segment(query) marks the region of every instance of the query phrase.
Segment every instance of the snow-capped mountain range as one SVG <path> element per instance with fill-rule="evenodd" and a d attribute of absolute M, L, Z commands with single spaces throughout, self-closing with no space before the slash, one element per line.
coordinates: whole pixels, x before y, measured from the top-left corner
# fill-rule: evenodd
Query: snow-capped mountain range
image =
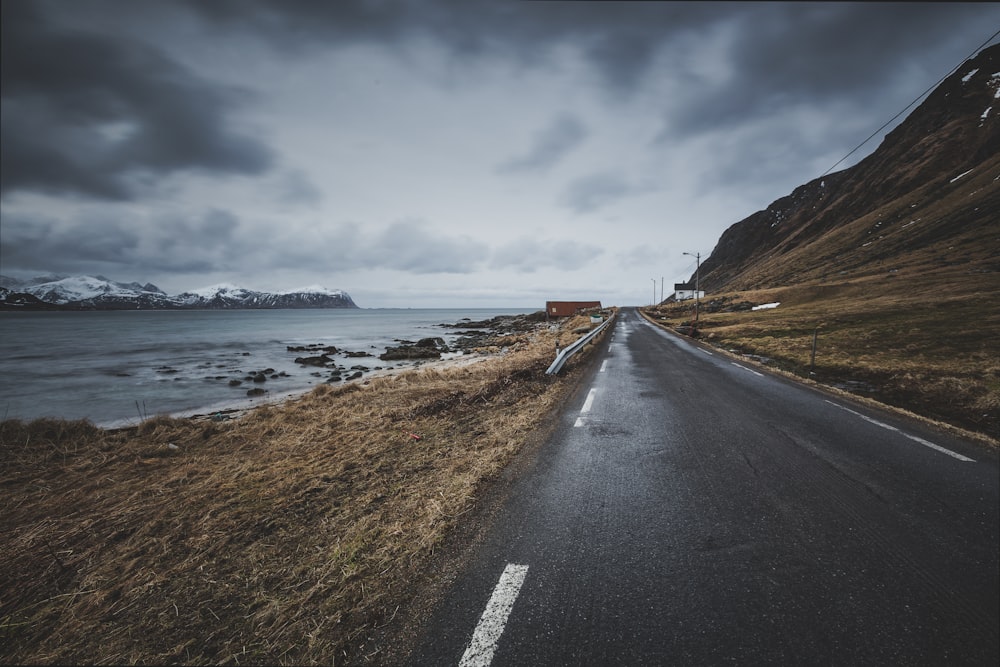
<path fill-rule="evenodd" d="M 313 286 L 278 292 L 261 292 L 226 283 L 170 296 L 153 284 L 127 283 L 116 282 L 102 276 L 61 276 L 49 275 L 27 280 L 22 280 L 0 275 L 0 308 L 24 310 L 44 309 L 65 310 L 177 309 L 268 309 L 291 308 L 358 308 L 345 291 Z"/>

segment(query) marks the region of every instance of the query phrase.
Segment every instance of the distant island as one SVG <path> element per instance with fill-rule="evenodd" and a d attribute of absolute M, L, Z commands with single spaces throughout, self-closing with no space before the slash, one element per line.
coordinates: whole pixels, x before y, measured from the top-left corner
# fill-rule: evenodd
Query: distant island
<path fill-rule="evenodd" d="M 344 308 L 359 308 L 345 291 L 313 286 L 279 292 L 264 292 L 251 290 L 231 284 L 222 284 L 171 296 L 153 284 L 127 283 L 115 282 L 103 276 L 44 276 L 29 280 L 20 280 L 0 275 L 0 310 L 39 311 L 153 310 L 182 310 Z"/>

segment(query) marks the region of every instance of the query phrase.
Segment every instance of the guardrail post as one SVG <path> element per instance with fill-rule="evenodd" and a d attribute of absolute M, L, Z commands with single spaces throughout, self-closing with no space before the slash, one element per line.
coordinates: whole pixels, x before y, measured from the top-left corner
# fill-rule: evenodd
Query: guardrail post
<path fill-rule="evenodd" d="M 546 372 L 546 374 L 557 374 L 562 368 L 566 361 L 587 343 L 591 341 L 616 318 L 614 313 L 600 326 L 564 348 L 560 348 L 558 340 L 556 346 L 557 356 Z"/>

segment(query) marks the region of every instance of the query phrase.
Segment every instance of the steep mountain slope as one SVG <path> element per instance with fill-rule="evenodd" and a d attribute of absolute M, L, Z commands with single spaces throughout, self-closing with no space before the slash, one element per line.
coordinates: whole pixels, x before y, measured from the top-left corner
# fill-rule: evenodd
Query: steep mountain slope
<path fill-rule="evenodd" d="M 729 228 L 701 267 L 700 281 L 707 294 L 699 313 L 689 303 L 665 304 L 647 311 L 656 321 L 701 338 L 720 348 L 805 378 L 972 431 L 1000 443 L 1000 119 L 1000 47 L 995 45 L 957 69 L 869 156 L 851 168 L 814 180 Z M 750 310 L 758 304 L 780 304 L 777 308 Z"/>
<path fill-rule="evenodd" d="M 1000 45 L 985 50 L 956 70 L 900 125 L 888 135 L 876 152 L 849 169 L 813 180 L 728 229 L 701 268 L 701 285 L 710 292 L 757 289 L 916 270 L 949 273 L 951 269 L 996 274 L 1000 269 L 1000 93 Z"/>

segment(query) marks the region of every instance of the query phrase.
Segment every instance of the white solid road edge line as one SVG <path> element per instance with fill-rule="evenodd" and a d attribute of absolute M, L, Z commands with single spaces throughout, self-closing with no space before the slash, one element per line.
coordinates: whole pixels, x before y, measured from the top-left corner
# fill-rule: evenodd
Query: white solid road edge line
<path fill-rule="evenodd" d="M 522 586 L 528 569 L 528 565 L 507 564 L 476 627 L 470 644 L 461 658 L 460 667 L 489 667 L 499 640 L 504 630 L 509 614 Z"/>
<path fill-rule="evenodd" d="M 895 427 L 850 409 L 832 401 L 824 399 L 828 403 L 857 416 L 868 422 L 899 434 L 911 440 L 952 457 L 965 462 L 975 462 L 973 459 L 957 453 L 914 435 L 909 434 Z"/>
<path fill-rule="evenodd" d="M 756 375 L 760 377 L 764 377 L 764 375 L 754 370 L 739 364 L 735 362 L 731 362 L 731 364 L 743 370 L 747 371 Z"/>

